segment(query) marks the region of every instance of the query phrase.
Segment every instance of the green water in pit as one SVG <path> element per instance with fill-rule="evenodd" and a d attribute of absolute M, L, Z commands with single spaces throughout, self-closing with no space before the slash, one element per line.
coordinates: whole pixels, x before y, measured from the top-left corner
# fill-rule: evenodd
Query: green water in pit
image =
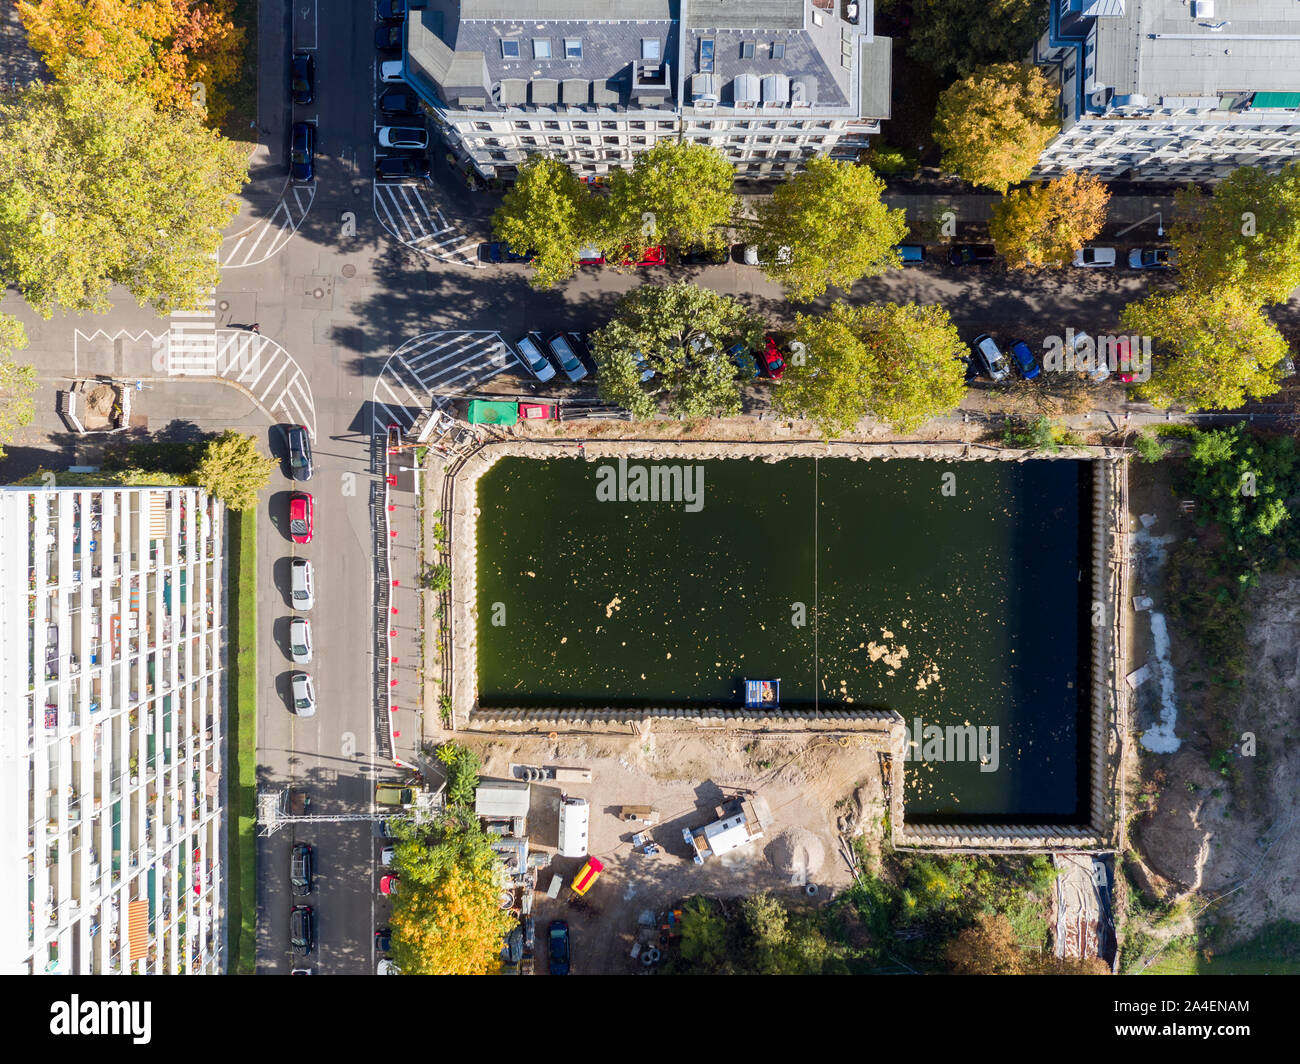
<path fill-rule="evenodd" d="M 481 706 L 741 706 L 744 678 L 780 678 L 782 707 L 886 707 L 901 713 L 917 746 L 906 768 L 905 812 L 912 822 L 1085 822 L 1086 704 L 1091 468 L 1080 461 L 973 462 L 813 460 L 626 463 L 506 458 L 478 482 L 478 677 Z M 635 468 L 676 465 L 686 471 L 678 501 L 636 501 Z M 926 727 L 971 726 L 969 751 L 927 741 Z"/>

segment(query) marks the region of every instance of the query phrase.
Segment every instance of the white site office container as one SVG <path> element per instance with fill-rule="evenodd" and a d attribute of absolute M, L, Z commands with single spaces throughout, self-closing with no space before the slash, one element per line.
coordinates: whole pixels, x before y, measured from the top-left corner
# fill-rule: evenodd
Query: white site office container
<path fill-rule="evenodd" d="M 560 800 L 558 852 L 561 857 L 586 857 L 588 852 L 589 802 L 585 799 L 562 795 Z"/>

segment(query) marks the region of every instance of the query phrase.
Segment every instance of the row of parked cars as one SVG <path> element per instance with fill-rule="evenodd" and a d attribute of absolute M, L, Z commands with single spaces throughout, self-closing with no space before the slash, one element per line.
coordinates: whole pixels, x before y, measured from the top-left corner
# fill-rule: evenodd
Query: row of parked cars
<path fill-rule="evenodd" d="M 1024 380 L 1031 381 L 1041 377 L 1041 367 L 1027 343 L 1021 339 L 1013 339 L 1004 352 L 996 340 L 987 333 L 974 338 L 970 346 L 980 368 L 996 383 L 1010 378 L 1012 364 Z M 1092 344 L 1092 367 L 1087 372 L 1089 379 L 1096 383 L 1102 383 L 1110 377 L 1112 370 L 1108 363 L 1097 356 L 1094 342 L 1086 332 L 1074 333 L 1074 354 L 1081 354 Z M 1118 379 L 1124 383 L 1132 383 L 1135 375 L 1130 363 L 1130 349 L 1128 337 L 1120 337 L 1114 353 L 1118 369 Z"/>
<path fill-rule="evenodd" d="M 1127 258 L 1129 268 L 1143 270 L 1168 270 L 1177 266 L 1177 249 L 1158 247 L 1137 247 L 1129 250 Z M 991 263 L 998 258 L 995 246 L 991 244 L 968 244 L 942 245 L 948 265 L 958 267 Z M 1072 265 L 1081 268 L 1113 268 L 1118 260 L 1117 248 L 1109 247 L 1085 247 L 1075 253 Z M 923 264 L 926 260 L 927 247 L 919 243 L 904 243 L 894 246 L 905 266 Z"/>
<path fill-rule="evenodd" d="M 430 137 L 418 97 L 402 83 L 400 59 L 386 58 L 399 54 L 402 46 L 402 22 L 407 10 L 406 0 L 379 0 L 376 11 L 379 22 L 374 31 L 374 45 L 380 56 L 380 80 L 386 87 L 379 97 L 377 108 L 381 123 L 376 132 L 378 146 L 387 153 L 376 158 L 376 179 L 384 181 L 397 181 L 430 177 L 430 167 L 427 152 L 430 146 Z"/>
<path fill-rule="evenodd" d="M 305 121 L 295 121 L 291 127 L 290 150 L 290 176 L 293 181 L 306 183 L 314 180 L 314 155 L 316 144 L 316 127 L 314 123 Z M 290 95 L 294 105 L 305 106 L 314 102 L 315 82 L 315 58 L 311 52 L 298 51 L 293 53 L 290 66 Z"/>
<path fill-rule="evenodd" d="M 307 482 L 314 473 L 310 437 L 306 427 L 299 425 L 291 425 L 284 428 L 289 478 L 295 482 Z M 289 497 L 289 531 L 293 543 L 304 545 L 312 542 L 314 530 L 314 499 L 311 493 L 296 490 Z M 309 611 L 314 604 L 314 576 L 310 559 L 295 557 L 290 562 L 291 603 L 296 611 Z M 289 647 L 291 660 L 297 665 L 309 665 L 313 657 L 312 629 L 309 619 L 294 615 L 289 623 Z M 313 717 L 317 708 L 314 687 L 309 672 L 299 670 L 292 673 L 290 679 L 291 696 L 295 714 L 302 717 Z"/>

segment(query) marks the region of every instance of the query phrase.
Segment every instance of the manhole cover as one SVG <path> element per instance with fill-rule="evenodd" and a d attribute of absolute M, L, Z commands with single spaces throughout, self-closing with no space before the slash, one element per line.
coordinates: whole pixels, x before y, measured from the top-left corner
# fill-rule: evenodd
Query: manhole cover
<path fill-rule="evenodd" d="M 351 264 L 346 264 L 342 266 L 341 271 L 342 276 L 346 278 L 351 278 L 355 276 L 356 272 L 356 267 Z"/>
<path fill-rule="evenodd" d="M 228 301 L 223 300 L 218 303 L 218 309 L 223 312 L 228 310 L 230 306 Z"/>
<path fill-rule="evenodd" d="M 313 289 L 313 294 L 314 298 L 318 299 L 322 298 L 324 294 L 324 290 L 320 288 Z"/>

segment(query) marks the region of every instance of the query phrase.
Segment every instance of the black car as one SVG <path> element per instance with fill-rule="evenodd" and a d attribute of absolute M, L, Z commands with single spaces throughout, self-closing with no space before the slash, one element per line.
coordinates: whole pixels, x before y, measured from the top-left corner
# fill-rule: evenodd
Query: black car
<path fill-rule="evenodd" d="M 962 266 L 992 262 L 996 257 L 995 247 L 991 244 L 959 244 L 948 248 L 947 260 L 950 266 Z"/>
<path fill-rule="evenodd" d="M 430 173 L 428 159 L 422 156 L 404 156 L 384 156 L 376 160 L 376 177 L 381 180 L 398 180 L 414 178 L 428 178 Z"/>
<path fill-rule="evenodd" d="M 726 245 L 717 247 L 706 247 L 696 246 L 678 251 L 677 261 L 683 265 L 719 265 L 727 263 L 730 259 L 730 250 Z"/>
<path fill-rule="evenodd" d="M 290 171 L 293 181 L 308 182 L 314 178 L 314 169 L 315 127 L 312 123 L 298 122 L 292 125 L 290 159 Z"/>
<path fill-rule="evenodd" d="M 314 913 L 311 906 L 294 906 L 291 912 L 290 929 L 290 944 L 298 954 L 305 955 L 313 951 L 315 947 L 314 930 Z"/>
<path fill-rule="evenodd" d="M 385 954 L 391 952 L 391 929 L 386 926 L 377 929 L 375 932 L 375 946 L 378 953 Z"/>
<path fill-rule="evenodd" d="M 312 892 L 313 878 L 313 851 L 311 845 L 304 843 L 296 843 L 291 850 L 291 863 L 290 880 L 294 893 L 299 896 L 306 896 Z"/>
<path fill-rule="evenodd" d="M 394 89 L 386 92 L 380 98 L 378 107 L 381 114 L 389 116 L 417 116 L 420 112 L 418 99 L 414 93 L 407 91 Z"/>
<path fill-rule="evenodd" d="M 402 27 L 398 25 L 380 25 L 375 28 L 374 35 L 375 48 L 381 53 L 387 54 L 400 52 L 402 42 Z"/>
<path fill-rule="evenodd" d="M 379 0 L 377 7 L 378 18 L 385 21 L 400 21 L 404 16 L 407 9 L 406 0 Z"/>
<path fill-rule="evenodd" d="M 289 426 L 286 430 L 289 466 L 291 479 L 301 481 L 311 480 L 313 473 L 312 454 L 310 440 L 307 430 L 302 426 Z"/>
<path fill-rule="evenodd" d="M 569 927 L 566 921 L 556 920 L 550 923 L 548 932 L 549 948 L 549 971 L 551 975 L 568 975 L 570 971 L 570 942 Z"/>
<path fill-rule="evenodd" d="M 293 103 L 306 106 L 314 101 L 314 90 L 315 68 L 314 56 L 306 52 L 295 52 L 291 62 L 291 90 Z"/>

